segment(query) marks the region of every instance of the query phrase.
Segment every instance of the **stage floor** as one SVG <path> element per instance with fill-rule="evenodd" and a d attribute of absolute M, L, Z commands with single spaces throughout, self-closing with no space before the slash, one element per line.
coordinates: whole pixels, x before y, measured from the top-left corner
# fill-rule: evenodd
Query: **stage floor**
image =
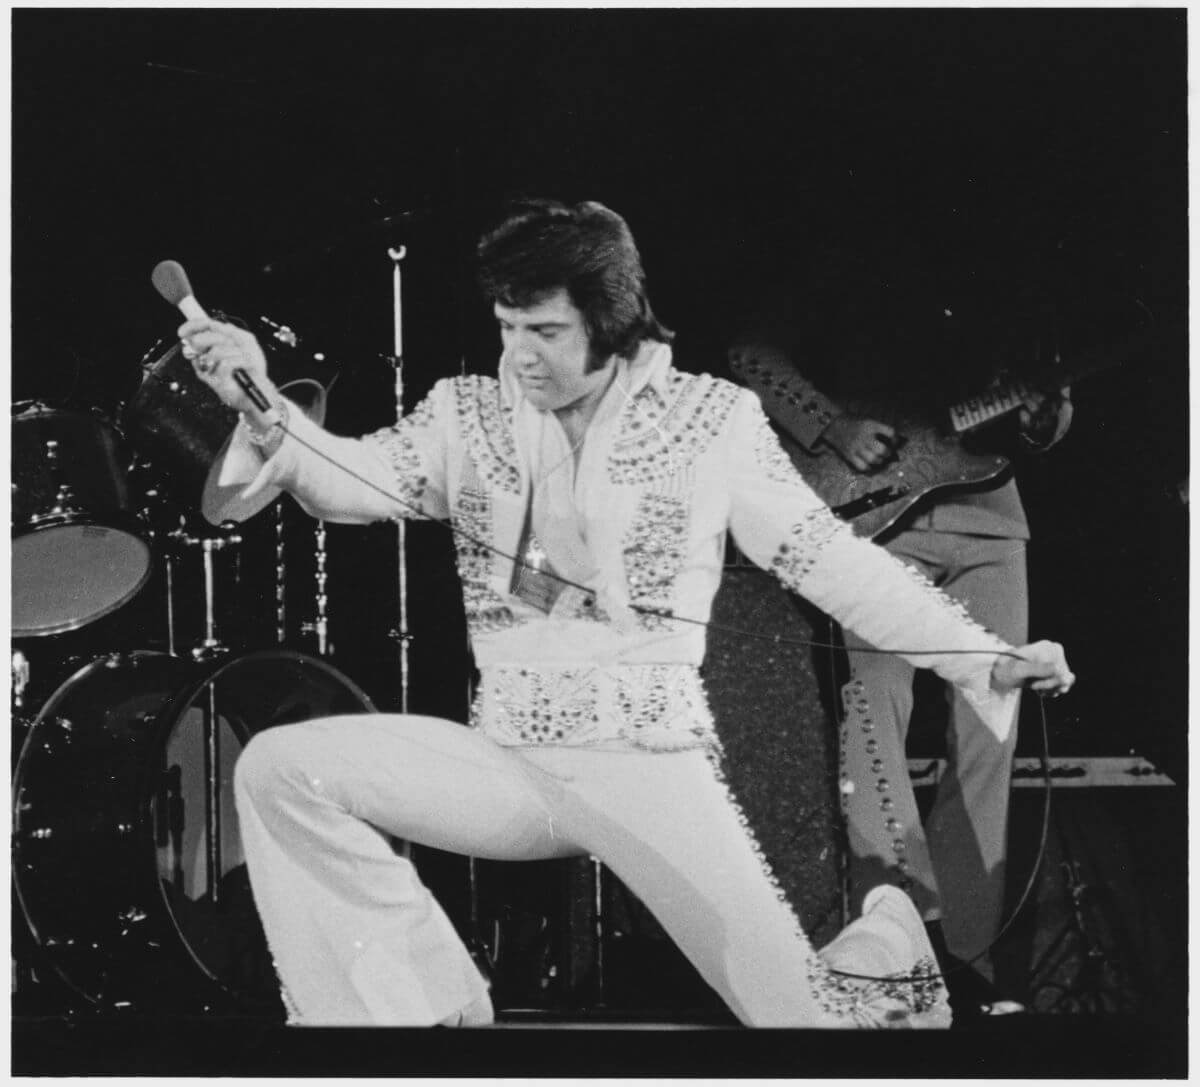
<path fill-rule="evenodd" d="M 26 1017 L 12 1020 L 12 1075 L 307 1076 L 523 1076 L 888 1077 L 1186 1077 L 1187 1037 L 1182 1008 L 1178 1024 L 1150 1023 L 1126 1017 L 1059 1015 L 1004 1016 L 952 1031 L 835 1032 L 755 1030 L 644 1018 L 634 1021 L 594 1016 L 508 1020 L 487 1028 L 466 1030 L 346 1029 L 289 1028 L 260 1021 L 207 1017 Z"/>

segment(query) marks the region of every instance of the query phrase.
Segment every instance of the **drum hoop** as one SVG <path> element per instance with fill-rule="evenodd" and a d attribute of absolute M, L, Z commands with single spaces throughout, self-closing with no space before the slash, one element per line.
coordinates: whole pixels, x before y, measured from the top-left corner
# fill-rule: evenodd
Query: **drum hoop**
<path fill-rule="evenodd" d="M 125 653 L 110 654 L 93 658 L 60 683 L 48 697 L 29 726 L 14 768 L 12 787 L 13 850 L 12 885 L 22 917 L 40 955 L 44 955 L 54 972 L 71 991 L 76 993 L 92 1004 L 96 1003 L 88 992 L 75 981 L 61 966 L 57 955 L 47 950 L 24 892 L 16 860 L 17 849 L 20 839 L 17 832 L 19 814 L 16 805 L 21 789 L 21 784 L 35 740 L 40 743 L 41 739 L 38 728 L 67 691 L 91 674 L 132 664 L 135 668 L 138 661 L 150 659 L 176 661 L 186 666 L 187 662 L 181 658 L 157 650 L 135 650 Z"/>
<path fill-rule="evenodd" d="M 26 760 L 26 751 L 30 747 L 34 733 L 63 694 L 89 674 L 130 664 L 134 665 L 143 660 L 177 661 L 185 670 L 181 677 L 187 684 L 168 699 L 155 717 L 154 726 L 156 730 L 160 719 L 175 715 L 188 704 L 223 671 L 242 662 L 275 659 L 293 660 L 316 665 L 318 669 L 344 682 L 350 693 L 364 703 L 366 712 L 377 712 L 372 700 L 355 682 L 324 659 L 286 648 L 274 648 L 225 656 L 201 666 L 201 675 L 188 683 L 187 673 L 196 670 L 196 663 L 184 657 L 159 650 L 141 649 L 93 657 L 65 679 L 50 693 L 33 719 L 22 745 L 14 775 L 14 788 Z"/>
<path fill-rule="evenodd" d="M 28 400 L 15 403 L 10 418 L 10 429 L 20 422 L 32 420 L 90 422 L 111 433 L 119 441 L 124 441 L 126 436 L 120 420 L 109 412 L 96 405 L 75 408 L 62 406 L 41 400 Z M 18 406 L 22 408 L 19 412 L 15 410 Z"/>
<path fill-rule="evenodd" d="M 179 720 L 188 706 L 193 704 L 201 693 L 225 672 L 240 664 L 274 660 L 282 660 L 316 665 L 319 670 L 341 682 L 349 694 L 364 703 L 366 713 L 376 712 L 372 700 L 353 680 L 324 660 L 295 650 L 279 647 L 220 657 L 201 667 L 200 674 L 166 701 L 155 717 L 153 724 L 153 740 L 147 750 L 147 759 L 141 768 L 143 778 L 149 767 L 157 764 L 165 753 L 171 726 Z M 175 911 L 160 883 L 157 887 L 158 898 L 178 941 L 195 965 L 210 982 L 226 993 L 234 992 L 211 972 L 206 963 L 200 958 L 182 929 Z M 144 780 L 140 789 L 139 822 L 143 829 L 151 827 L 151 793 Z M 246 1000 L 246 994 L 234 994 Z M 250 738 L 240 738 L 244 745 Z"/>
<path fill-rule="evenodd" d="M 151 532 L 141 515 L 127 510 L 115 510 L 110 514 L 81 507 L 77 508 L 66 508 L 42 515 L 36 515 L 28 520 L 12 524 L 14 538 L 44 530 L 75 525 L 110 528 L 134 537 L 147 546 L 148 554 L 151 550 L 145 539 Z M 130 531 L 127 526 L 138 526 L 142 531 Z"/>
<path fill-rule="evenodd" d="M 221 673 L 241 663 L 268 660 L 287 660 L 316 665 L 318 669 L 345 683 L 351 694 L 364 702 L 367 712 L 377 712 L 372 700 L 355 682 L 323 658 L 310 655 L 298 650 L 278 647 L 233 654 L 225 654 L 202 665 L 200 674 L 165 705 L 162 712 L 164 716 L 191 703 L 200 692 L 219 677 Z"/>
<path fill-rule="evenodd" d="M 57 416 L 72 419 L 83 419 L 95 421 L 112 427 L 112 422 L 108 415 L 96 406 L 70 407 L 39 399 L 18 401 L 12 405 L 11 421 L 15 422 L 27 418 L 42 418 Z"/>

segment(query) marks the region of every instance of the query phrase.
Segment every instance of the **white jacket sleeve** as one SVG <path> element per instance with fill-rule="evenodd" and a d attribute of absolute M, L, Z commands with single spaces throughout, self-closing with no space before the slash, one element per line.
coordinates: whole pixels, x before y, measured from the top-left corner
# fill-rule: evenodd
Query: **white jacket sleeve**
<path fill-rule="evenodd" d="M 312 422 L 294 405 L 289 412 L 288 431 L 277 450 L 265 462 L 243 432 L 234 436 L 223 473 L 223 483 L 254 476 L 245 493 L 246 498 L 272 485 L 290 492 L 310 515 L 332 522 L 363 523 L 390 519 L 420 517 L 443 518 L 449 515 L 446 488 L 447 428 L 455 425 L 451 402 L 452 390 L 449 381 L 440 381 L 419 406 L 394 425 L 360 438 L 337 437 Z"/>
<path fill-rule="evenodd" d="M 879 546 L 855 536 L 850 526 L 835 516 L 798 473 L 770 427 L 756 395 L 746 391 L 731 420 L 730 479 L 731 508 L 730 526 L 736 544 L 751 561 L 775 574 L 785 586 L 807 598 L 843 625 L 876 647 L 892 651 L 920 667 L 929 667 L 962 690 L 986 725 L 1002 740 L 1011 728 L 1017 691 L 998 693 L 989 684 L 996 653 L 1012 648 L 972 620 L 963 607 L 935 588 L 921 573 L 903 564 Z"/>

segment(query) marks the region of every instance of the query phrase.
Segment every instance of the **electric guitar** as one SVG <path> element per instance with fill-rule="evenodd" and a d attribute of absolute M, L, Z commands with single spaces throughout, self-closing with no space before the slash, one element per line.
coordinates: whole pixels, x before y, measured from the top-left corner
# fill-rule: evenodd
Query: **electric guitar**
<path fill-rule="evenodd" d="M 874 538 L 888 531 L 912 506 L 941 493 L 987 488 L 1011 469 L 1011 457 L 986 449 L 977 437 L 980 428 L 1020 408 L 1029 392 L 1067 387 L 1082 378 L 1124 362 L 1149 339 L 1145 333 L 1135 339 L 1082 358 L 1069 365 L 1057 365 L 1032 378 L 995 385 L 979 395 L 952 405 L 939 419 L 922 418 L 883 404 L 848 402 L 841 406 L 853 414 L 886 423 L 896 431 L 898 440 L 893 456 L 879 468 L 863 474 L 848 465 L 832 448 L 823 445 L 816 453 L 802 446 L 790 433 L 805 419 L 804 398 L 809 388 L 786 356 L 776 348 L 747 342 L 732 355 L 732 367 L 760 397 L 765 410 L 783 432 L 783 445 L 807 483 L 861 536 Z"/>

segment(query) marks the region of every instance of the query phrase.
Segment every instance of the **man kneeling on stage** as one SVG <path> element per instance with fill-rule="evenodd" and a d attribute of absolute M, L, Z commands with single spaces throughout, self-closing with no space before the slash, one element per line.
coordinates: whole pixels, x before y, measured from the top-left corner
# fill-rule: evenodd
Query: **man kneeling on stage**
<path fill-rule="evenodd" d="M 730 383 L 673 368 L 670 338 L 648 304 L 640 258 L 625 220 L 600 204 L 533 201 L 517 206 L 478 246 L 480 281 L 494 308 L 503 347 L 497 376 L 444 379 L 401 423 L 358 439 L 332 436 L 289 406 L 268 379 L 263 355 L 250 333 L 213 319 L 190 320 L 178 330 L 199 376 L 243 416 L 226 471 L 255 489 L 280 485 L 317 518 L 358 523 L 405 517 L 448 519 L 454 526 L 465 606 L 480 681 L 469 727 L 427 716 L 379 714 L 323 719 L 269 729 L 252 738 L 236 768 L 236 800 L 252 885 L 293 1024 L 481 1025 L 493 1020 L 487 984 L 415 868 L 379 833 L 480 858 L 530 860 L 591 853 L 634 892 L 743 1024 L 764 1027 L 946 1026 L 950 1011 L 920 917 L 903 892 L 884 885 L 866 896 L 861 916 L 820 952 L 812 948 L 724 781 L 721 751 L 699 672 L 727 531 L 746 555 L 869 642 L 934 670 L 973 700 L 986 727 L 1005 727 L 1019 686 L 1057 694 L 1073 682 L 1060 645 L 1042 641 L 1015 651 L 877 546 L 856 537 L 803 482 L 778 444 L 754 394 Z M 257 384 L 270 408 L 259 412 L 233 372 Z"/>

